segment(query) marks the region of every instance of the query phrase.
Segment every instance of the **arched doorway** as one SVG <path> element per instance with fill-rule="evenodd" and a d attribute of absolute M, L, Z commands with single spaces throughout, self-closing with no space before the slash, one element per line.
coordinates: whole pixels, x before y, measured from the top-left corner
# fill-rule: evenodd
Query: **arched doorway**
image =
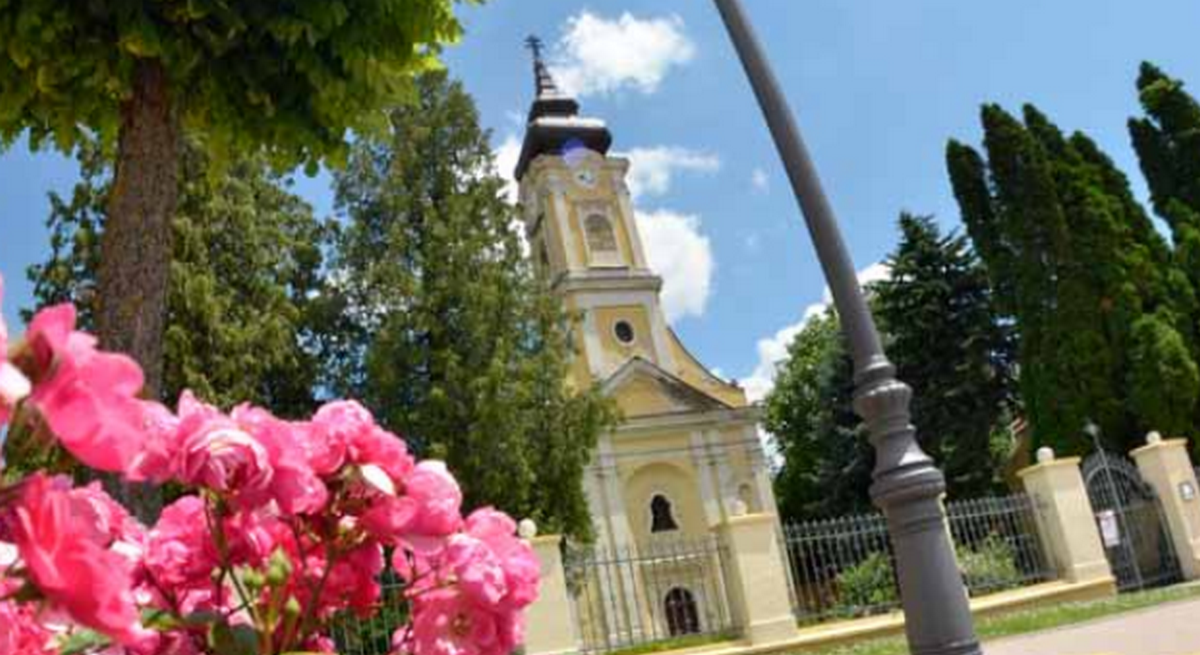
<path fill-rule="evenodd" d="M 681 587 L 674 587 L 666 595 L 664 601 L 664 607 L 668 631 L 671 637 L 700 633 L 699 613 L 694 596 L 689 590 Z"/>

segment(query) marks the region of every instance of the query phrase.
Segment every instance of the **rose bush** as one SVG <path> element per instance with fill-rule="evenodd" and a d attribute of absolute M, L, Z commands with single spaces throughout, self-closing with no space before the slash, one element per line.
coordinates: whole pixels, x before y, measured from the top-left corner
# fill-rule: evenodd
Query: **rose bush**
<path fill-rule="evenodd" d="M 482 508 L 463 518 L 461 489 L 440 461 L 415 461 L 400 438 L 378 426 L 369 412 L 353 400 L 328 403 L 309 421 L 285 421 L 260 408 L 240 405 L 228 414 L 185 393 L 174 410 L 139 397 L 143 374 L 131 358 L 98 350 L 96 339 L 75 329 L 75 309 L 64 304 L 37 313 L 24 339 L 13 342 L 0 318 L 0 430 L 66 453 L 81 463 L 132 482 L 176 482 L 189 492 L 164 509 L 155 526 L 142 526 L 96 484 L 76 487 L 69 478 L 37 472 L 0 487 L 0 655 L 96 653 L 106 655 L 261 655 L 334 651 L 327 632 L 333 617 L 344 612 L 372 615 L 380 604 L 379 578 L 388 564 L 406 585 L 402 597 L 411 620 L 392 637 L 396 652 L 417 655 L 509 655 L 522 641 L 523 611 L 537 596 L 538 564 L 529 545 L 516 536 L 516 524 L 501 512 Z"/>

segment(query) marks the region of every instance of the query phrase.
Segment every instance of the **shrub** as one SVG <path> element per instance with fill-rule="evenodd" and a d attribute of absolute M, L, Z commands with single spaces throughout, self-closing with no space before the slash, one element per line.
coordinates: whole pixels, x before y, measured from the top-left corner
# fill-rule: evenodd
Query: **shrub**
<path fill-rule="evenodd" d="M 842 571 L 837 577 L 838 599 L 837 606 L 840 614 L 855 616 L 869 614 L 889 609 L 898 602 L 898 591 L 895 576 L 889 555 L 885 552 L 876 552 L 858 564 Z"/>
<path fill-rule="evenodd" d="M 972 596 L 1020 586 L 1021 574 L 1016 564 L 1015 553 L 1011 545 L 993 533 L 973 549 L 961 549 L 958 554 L 959 565 L 963 575 L 965 583 Z"/>

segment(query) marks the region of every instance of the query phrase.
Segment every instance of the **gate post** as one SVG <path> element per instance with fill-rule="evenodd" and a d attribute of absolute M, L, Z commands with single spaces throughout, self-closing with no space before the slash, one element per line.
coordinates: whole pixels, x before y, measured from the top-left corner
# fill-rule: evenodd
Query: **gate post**
<path fill-rule="evenodd" d="M 557 535 L 535 536 L 530 542 L 540 563 L 540 578 L 538 599 L 526 610 L 526 623 L 525 652 L 529 655 L 568 655 L 581 652 L 578 623 L 572 609 L 572 603 L 566 584 L 566 579 L 561 550 L 562 537 Z"/>
<path fill-rule="evenodd" d="M 1049 558 L 1054 564 L 1061 578 L 1074 583 L 1107 581 L 1115 585 L 1080 469 L 1080 459 L 1076 457 L 1055 459 L 1052 449 L 1042 447 L 1037 454 L 1038 463 L 1017 473 L 1033 503 L 1038 529 Z"/>
<path fill-rule="evenodd" d="M 1167 527 L 1185 579 L 1192 580 L 1200 577 L 1200 495 L 1195 472 L 1187 452 L 1187 441 L 1183 439 L 1173 439 L 1165 440 L 1155 431 L 1147 435 L 1147 444 L 1131 452 L 1143 479 L 1152 487 L 1159 499 L 1167 523 Z"/>
<path fill-rule="evenodd" d="M 730 516 L 714 528 L 726 545 L 729 556 L 724 563 L 728 578 L 729 599 L 735 619 L 752 645 L 783 642 L 796 636 L 798 632 L 790 598 L 789 580 L 776 526 L 776 515 L 768 513 Z"/>

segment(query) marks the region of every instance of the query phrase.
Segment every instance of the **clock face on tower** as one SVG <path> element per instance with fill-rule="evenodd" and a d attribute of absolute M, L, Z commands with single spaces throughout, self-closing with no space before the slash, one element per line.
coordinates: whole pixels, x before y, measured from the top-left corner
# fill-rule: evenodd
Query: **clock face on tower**
<path fill-rule="evenodd" d="M 581 185 L 587 187 L 591 187 L 595 184 L 596 178 L 594 171 L 589 168 L 582 168 L 575 173 L 576 181 Z"/>

